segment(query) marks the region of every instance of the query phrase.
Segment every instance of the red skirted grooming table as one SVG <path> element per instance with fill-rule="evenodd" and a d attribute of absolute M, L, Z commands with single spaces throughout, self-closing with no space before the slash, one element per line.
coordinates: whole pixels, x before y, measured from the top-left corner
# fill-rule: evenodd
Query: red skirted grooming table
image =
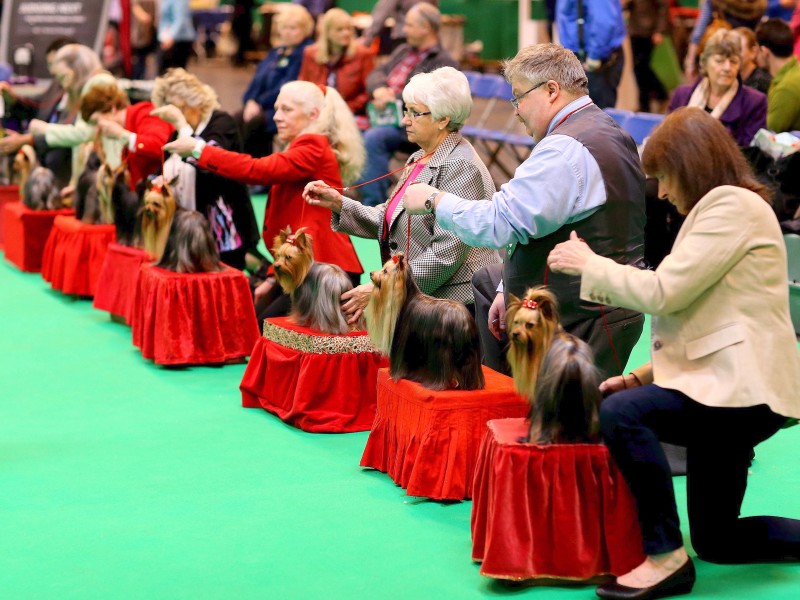
<path fill-rule="evenodd" d="M 144 358 L 154 360 L 157 364 L 174 365 L 221 363 L 240 359 L 249 356 L 258 337 L 258 327 L 248 281 L 242 272 L 231 268 L 218 272 L 190 274 L 180 274 L 156 267 L 142 266 L 137 284 L 131 320 L 133 344 L 140 349 Z"/>
<path fill-rule="evenodd" d="M 29 272 L 41 272 L 44 249 L 56 216 L 68 216 L 73 214 L 72 209 L 49 210 L 36 211 L 27 208 L 20 202 L 10 202 L 0 209 L 0 213 L 4 216 L 3 228 L 5 232 L 5 258 L 21 270 Z"/>
<path fill-rule="evenodd" d="M 134 298 L 142 264 L 152 263 L 152 257 L 144 250 L 120 245 L 116 243 L 111 243 L 108 248 L 96 288 L 93 305 L 97 309 L 106 311 L 130 324 L 132 315 Z"/>
<path fill-rule="evenodd" d="M 379 368 L 387 366 L 388 362 L 373 346 L 366 332 L 354 332 L 342 335 L 330 335 L 292 324 L 286 317 L 265 320 L 263 336 L 257 342 L 240 385 L 243 407 L 263 408 L 291 425 L 308 432 L 341 433 L 370 430 L 375 417 L 376 403 L 376 379 Z"/>
<path fill-rule="evenodd" d="M 490 421 L 476 466 L 472 515 L 473 560 L 482 562 L 480 573 L 489 577 L 517 580 L 540 578 L 548 579 L 585 580 L 606 574 L 622 575 L 640 564 L 645 559 L 633 498 L 618 469 L 611 459 L 606 447 L 600 444 L 535 445 L 516 442 L 527 433 L 526 419 L 517 418 Z"/>
<path fill-rule="evenodd" d="M 377 415 L 366 445 L 360 464 L 386 473 L 410 495 L 442 500 L 462 500 L 472 497 L 473 477 L 478 451 L 486 430 L 486 424 L 490 419 L 528 415 L 529 403 L 515 393 L 512 379 L 483 366 L 486 383 L 485 389 L 469 391 L 452 390 L 436 392 L 408 380 L 393 381 L 385 368 L 378 373 L 378 394 Z"/>
<path fill-rule="evenodd" d="M 67 294 L 86 296 L 94 295 L 102 266 L 109 244 L 115 242 L 115 225 L 92 225 L 83 223 L 72 216 L 57 216 L 45 246 L 42 263 L 42 276 L 55 289 Z"/>
<path fill-rule="evenodd" d="M 4 186 L 0 186 L 0 249 L 2 249 L 4 245 L 4 239 L 6 238 L 4 221 L 6 217 L 4 207 L 12 203 L 20 202 L 19 189 L 18 185 L 6 185 Z"/>

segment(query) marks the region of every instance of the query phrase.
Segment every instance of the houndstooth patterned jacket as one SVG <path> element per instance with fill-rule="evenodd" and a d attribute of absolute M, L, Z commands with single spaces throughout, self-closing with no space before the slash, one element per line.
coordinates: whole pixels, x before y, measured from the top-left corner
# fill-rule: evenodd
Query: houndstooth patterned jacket
<path fill-rule="evenodd" d="M 469 247 L 453 234 L 441 228 L 432 214 L 411 216 L 411 238 L 408 256 L 416 282 L 424 293 L 437 297 L 451 299 L 471 305 L 474 301 L 470 285 L 472 274 L 484 266 L 501 262 L 497 252 L 491 249 Z M 441 143 L 417 177 L 416 182 L 429 184 L 439 190 L 453 193 L 463 198 L 479 201 L 491 198 L 495 191 L 495 186 L 487 169 L 470 143 L 458 133 L 451 133 Z M 331 229 L 360 237 L 381 240 L 386 223 L 385 218 L 388 202 L 374 207 L 368 207 L 348 198 L 344 198 L 340 215 L 333 214 Z M 406 252 L 408 227 L 407 217 L 402 202 L 397 204 L 391 219 L 388 240 L 390 253 Z M 407 166 L 422 157 L 424 152 L 420 150 L 408 157 Z M 408 166 L 394 190 L 399 189 L 412 169 Z"/>

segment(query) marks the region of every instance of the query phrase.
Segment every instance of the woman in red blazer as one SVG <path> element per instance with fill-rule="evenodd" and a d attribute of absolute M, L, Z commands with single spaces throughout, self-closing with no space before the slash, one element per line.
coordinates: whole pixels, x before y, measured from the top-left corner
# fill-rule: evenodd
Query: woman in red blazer
<path fill-rule="evenodd" d="M 315 260 L 339 265 L 357 285 L 363 270 L 349 236 L 331 231 L 331 210 L 307 205 L 301 197 L 307 181 L 322 179 L 337 189 L 356 179 L 364 163 L 363 143 L 352 115 L 336 90 L 301 81 L 284 84 L 275 104 L 275 120 L 278 138 L 289 145 L 286 150 L 258 159 L 245 154 L 224 150 L 198 138 L 181 138 L 164 146 L 164 150 L 188 157 L 198 167 L 246 184 L 271 186 L 263 227 L 263 239 L 269 249 L 280 230 L 289 226 L 294 231 L 303 226 L 312 238 Z M 260 319 L 288 313 L 290 305 L 288 296 L 281 295 L 260 312 Z M 270 275 L 256 290 L 256 302 L 271 296 L 276 287 L 275 277 Z M 329 139 L 337 140 L 333 146 Z"/>
<path fill-rule="evenodd" d="M 321 21 L 319 40 L 305 49 L 298 79 L 336 88 L 354 114 L 364 114 L 366 104 L 369 98 L 369 94 L 366 89 L 366 77 L 374 69 L 374 52 L 355 41 L 355 32 L 351 15 L 339 8 L 332 8 L 325 13 Z"/>

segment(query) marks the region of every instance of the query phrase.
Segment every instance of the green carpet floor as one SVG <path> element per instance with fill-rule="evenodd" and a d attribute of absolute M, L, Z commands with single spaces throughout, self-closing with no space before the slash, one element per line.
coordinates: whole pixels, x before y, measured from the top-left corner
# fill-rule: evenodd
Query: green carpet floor
<path fill-rule="evenodd" d="M 0 557 L 0 599 L 203 599 L 207 598 L 448 599 L 499 597 L 587 600 L 595 596 L 591 587 L 511 588 L 480 576 L 470 557 L 470 503 L 438 503 L 408 497 L 384 475 L 357 466 L 368 434 L 314 435 L 295 430 L 264 411 L 241 408 L 238 387 L 245 365 L 174 370 L 156 367 L 133 349 L 129 328 L 113 323 L 86 300 L 75 300 L 50 290 L 38 275 L 22 274 L 3 261 L 0 265 Z M 800 518 L 800 429 L 783 432 L 759 448 L 743 513 L 767 512 Z M 718 566 L 699 561 L 695 598 L 790 599 L 800 597 L 800 565 Z M 632 362 L 644 359 L 647 347 L 640 342 Z M 683 508 L 684 482 L 675 480 Z"/>

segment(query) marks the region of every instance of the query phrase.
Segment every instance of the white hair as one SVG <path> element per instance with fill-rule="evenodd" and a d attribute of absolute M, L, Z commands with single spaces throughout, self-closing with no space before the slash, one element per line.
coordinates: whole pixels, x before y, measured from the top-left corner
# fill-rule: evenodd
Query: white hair
<path fill-rule="evenodd" d="M 403 90 L 403 99 L 406 104 L 413 103 L 423 104 L 428 107 L 434 120 L 451 117 L 447 127 L 449 131 L 457 131 L 461 129 L 471 113 L 473 103 L 469 84 L 465 74 L 452 67 L 446 66 L 427 73 L 421 73 L 413 76 Z"/>

